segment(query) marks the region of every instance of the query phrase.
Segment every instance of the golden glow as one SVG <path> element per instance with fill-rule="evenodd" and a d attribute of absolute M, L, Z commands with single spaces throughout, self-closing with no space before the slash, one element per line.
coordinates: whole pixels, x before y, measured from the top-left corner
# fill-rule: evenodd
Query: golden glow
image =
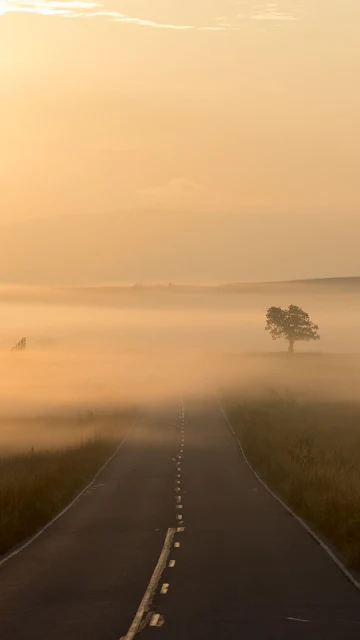
<path fill-rule="evenodd" d="M 129 209 L 164 210 L 180 211 L 191 228 L 186 242 L 201 248 L 206 229 L 210 262 L 221 257 L 211 253 L 212 245 L 221 242 L 224 262 L 233 248 L 234 279 L 246 279 L 249 275 L 237 269 L 233 234 L 248 234 L 247 246 L 261 262 L 263 244 L 272 242 L 274 255 L 284 244 L 283 221 L 296 227 L 302 219 L 310 237 L 313 218 L 324 233 L 312 255 L 315 275 L 337 274 L 331 261 L 322 254 L 329 219 L 340 225 L 344 216 L 353 217 L 351 237 L 360 234 L 358 174 L 360 139 L 359 109 L 360 105 L 360 51 L 358 45 L 360 6 L 359 0 L 280 0 L 271 4 L 255 0 L 170 0 L 166 2 L 158 0 L 0 0 L 0 84 L 1 88 L 0 147 L 0 215 L 2 224 L 38 217 L 119 212 Z M 127 222 L 127 249 L 135 251 L 142 242 L 137 215 Z M 267 216 L 271 235 L 259 240 L 252 231 L 256 216 Z M 275 278 L 264 263 L 251 278 Z M 349 250 L 339 248 L 338 261 L 348 260 Z"/>

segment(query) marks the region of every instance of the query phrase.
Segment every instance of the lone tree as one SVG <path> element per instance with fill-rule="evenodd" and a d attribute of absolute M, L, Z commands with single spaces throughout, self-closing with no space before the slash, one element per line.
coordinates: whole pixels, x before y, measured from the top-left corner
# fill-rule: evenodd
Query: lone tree
<path fill-rule="evenodd" d="M 270 307 L 267 312 L 266 319 L 267 320 L 265 330 L 270 332 L 271 336 L 275 340 L 283 338 L 287 340 L 289 344 L 289 353 L 294 353 L 294 344 L 298 341 L 304 341 L 319 340 L 320 336 L 318 332 L 319 327 L 311 321 L 308 314 L 299 307 L 295 305 L 290 305 L 288 309 L 283 309 L 280 307 Z"/>

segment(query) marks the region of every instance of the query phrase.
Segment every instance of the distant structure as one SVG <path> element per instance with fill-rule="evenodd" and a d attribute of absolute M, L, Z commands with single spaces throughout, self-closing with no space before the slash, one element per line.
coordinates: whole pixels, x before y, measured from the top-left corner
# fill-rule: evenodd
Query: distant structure
<path fill-rule="evenodd" d="M 10 352 L 21 351 L 25 350 L 27 345 L 27 341 L 26 337 L 24 337 L 10 350 L 12 351 Z"/>

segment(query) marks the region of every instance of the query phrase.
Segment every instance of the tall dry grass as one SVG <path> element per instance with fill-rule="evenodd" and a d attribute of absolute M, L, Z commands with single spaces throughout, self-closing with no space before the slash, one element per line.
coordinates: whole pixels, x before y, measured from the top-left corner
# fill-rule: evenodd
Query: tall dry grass
<path fill-rule="evenodd" d="M 14 546 L 33 534 L 61 510 L 90 479 L 115 448 L 115 441 L 94 439 L 82 444 L 60 450 L 32 452 L 13 456 L 0 459 L 0 554 L 4 554 Z"/>
<path fill-rule="evenodd" d="M 228 401 L 229 416 L 242 442 L 246 454 L 263 479 L 306 521 L 342 553 L 349 567 L 360 570 L 360 403 L 350 402 L 300 402 L 288 397 L 281 397 L 275 394 L 266 397 L 238 402 Z"/>
<path fill-rule="evenodd" d="M 21 419 L 21 431 L 16 431 L 13 444 L 9 440 L 7 431 L 6 446 L 0 449 L 0 555 L 5 553 L 41 528 L 76 496 L 79 490 L 87 484 L 106 460 L 115 450 L 134 418 L 132 411 L 117 415 L 113 414 L 98 416 L 91 413 L 86 414 L 75 420 L 55 418 L 42 419 L 37 426 L 34 418 L 29 419 L 27 428 Z M 24 446 L 33 439 L 37 443 L 38 447 L 24 450 Z M 50 446 L 44 447 L 42 442 L 51 442 Z M 19 426 L 16 421 L 11 426 Z M 23 442 L 20 437 L 24 430 L 23 437 Z"/>

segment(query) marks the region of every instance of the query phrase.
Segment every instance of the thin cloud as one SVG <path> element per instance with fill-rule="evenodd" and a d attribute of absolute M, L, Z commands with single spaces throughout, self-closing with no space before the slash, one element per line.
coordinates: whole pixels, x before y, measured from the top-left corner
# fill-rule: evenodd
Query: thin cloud
<path fill-rule="evenodd" d="M 267 21 L 282 22 L 299 20 L 301 16 L 301 13 L 298 5 L 294 6 L 292 11 L 285 11 L 283 2 L 281 7 L 280 3 L 262 3 L 256 4 L 251 1 L 250 6 L 248 2 L 245 4 L 244 0 L 239 0 L 233 3 L 242 9 L 242 13 L 238 14 L 236 18 L 243 20 Z"/>
<path fill-rule="evenodd" d="M 149 207 L 171 207 L 180 208 L 192 206 L 199 207 L 204 200 L 204 196 L 209 195 L 207 188 L 201 183 L 195 182 L 184 177 L 174 177 L 165 184 L 155 185 L 142 190 L 138 193 L 139 205 Z"/>
<path fill-rule="evenodd" d="M 55 15 L 60 16 L 75 15 L 82 15 L 84 11 L 88 11 L 100 6 L 97 2 L 93 2 L 86 0 L 0 0 L 0 15 L 3 15 L 11 13 L 33 13 L 41 15 L 47 15 L 51 16 Z"/>
<path fill-rule="evenodd" d="M 0 15 L 12 13 L 32 13 L 41 15 L 54 16 L 96 18 L 104 18 L 116 22 L 164 29 L 187 30 L 196 28 L 191 25 L 166 24 L 152 20 L 129 16 L 120 12 L 108 11 L 103 4 L 89 0 L 0 0 Z"/>
<path fill-rule="evenodd" d="M 128 15 L 118 11 L 108 10 L 104 4 L 95 0 L 0 0 L 0 16 L 12 13 L 24 13 L 72 18 L 78 18 L 105 19 L 117 23 L 161 29 L 165 29 L 181 31 L 227 31 L 240 30 L 243 19 L 275 21 L 289 21 L 299 19 L 295 14 L 286 13 L 280 10 L 278 4 L 263 4 L 253 5 L 248 13 L 230 17 L 226 16 L 214 17 L 213 23 L 197 26 L 189 24 L 181 24 L 163 23 L 157 20 Z M 237 4 L 243 7 L 242 3 L 238 2 Z"/>
<path fill-rule="evenodd" d="M 270 13 L 266 13 L 256 14 L 252 16 L 251 17 L 252 20 L 275 21 L 292 21 L 300 19 L 296 16 L 291 14 L 287 14 L 279 12 L 268 12 Z"/>

